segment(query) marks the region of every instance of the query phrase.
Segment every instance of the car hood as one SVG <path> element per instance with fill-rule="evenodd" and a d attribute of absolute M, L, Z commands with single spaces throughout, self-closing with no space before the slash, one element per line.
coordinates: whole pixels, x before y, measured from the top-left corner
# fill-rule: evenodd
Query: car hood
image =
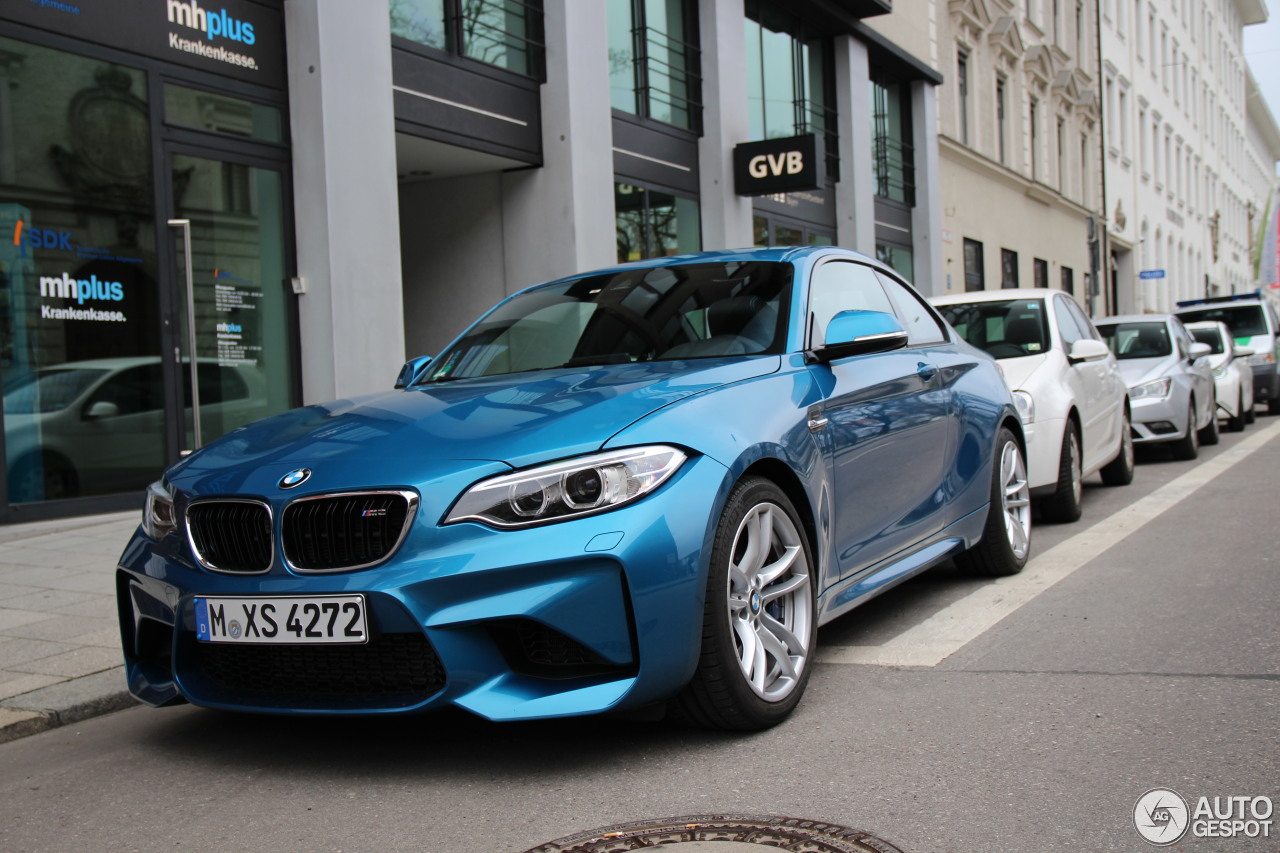
<path fill-rule="evenodd" d="M 556 370 L 420 386 L 300 408 L 241 427 L 175 465 L 166 474 L 172 485 L 194 494 L 253 492 L 274 489 L 281 476 L 298 467 L 314 469 L 307 491 L 385 485 L 419 485 L 461 469 L 519 467 L 595 451 L 621 429 L 674 402 L 717 387 L 778 371 L 781 361 L 777 355 L 752 358 L 659 362 Z"/>
<path fill-rule="evenodd" d="M 1046 353 L 1012 358 L 999 359 L 998 363 L 1004 375 L 1008 387 L 1012 390 L 1030 390 L 1029 386 L 1033 375 L 1045 364 L 1049 357 Z"/>
<path fill-rule="evenodd" d="M 1154 380 L 1170 374 L 1178 360 L 1170 355 L 1152 358 L 1124 359 L 1118 361 L 1119 372 L 1127 387 L 1132 388 L 1145 382 Z"/>

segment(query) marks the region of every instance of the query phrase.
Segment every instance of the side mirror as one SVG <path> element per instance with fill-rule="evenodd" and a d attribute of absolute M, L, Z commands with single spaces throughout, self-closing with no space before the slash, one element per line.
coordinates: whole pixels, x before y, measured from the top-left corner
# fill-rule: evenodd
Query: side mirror
<path fill-rule="evenodd" d="M 398 389 L 409 387 L 420 377 L 432 360 L 432 356 L 420 356 L 405 363 L 396 379 L 394 387 Z"/>
<path fill-rule="evenodd" d="M 1247 346 L 1235 346 L 1232 351 L 1235 358 L 1247 358 L 1252 356 L 1255 354 L 1255 350 L 1251 347 Z"/>
<path fill-rule="evenodd" d="M 103 400 L 99 400 L 88 407 L 84 414 L 84 420 L 96 420 L 114 417 L 120 414 L 118 405 L 112 402 Z"/>
<path fill-rule="evenodd" d="M 1212 347 L 1206 344 L 1198 342 L 1192 342 L 1190 349 L 1190 360 L 1194 362 L 1203 357 L 1212 354 Z"/>
<path fill-rule="evenodd" d="M 890 351 L 905 346 L 908 339 L 906 331 L 895 316 L 886 313 L 862 310 L 849 310 L 837 313 L 827 325 L 824 345 L 809 351 L 808 355 L 811 361 L 823 363 L 855 355 Z"/>
<path fill-rule="evenodd" d="M 1069 362 L 1073 364 L 1104 359 L 1110 354 L 1110 350 L 1104 342 L 1089 338 L 1085 338 L 1077 341 L 1071 346 L 1068 355 Z"/>

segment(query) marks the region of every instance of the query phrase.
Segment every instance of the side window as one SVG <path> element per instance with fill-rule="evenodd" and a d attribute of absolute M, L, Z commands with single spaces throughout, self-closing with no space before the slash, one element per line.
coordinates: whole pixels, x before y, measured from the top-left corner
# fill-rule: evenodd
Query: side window
<path fill-rule="evenodd" d="M 1071 311 L 1071 302 L 1066 298 L 1057 296 L 1054 300 L 1056 324 L 1064 344 L 1064 350 L 1068 351 L 1075 342 L 1089 336 L 1085 328 L 1079 324 L 1077 319 Z"/>
<path fill-rule="evenodd" d="M 908 333 L 908 345 L 913 346 L 943 342 L 947 340 L 945 329 L 925 303 L 911 288 L 896 279 L 882 273 L 876 272 L 880 279 Z"/>
<path fill-rule="evenodd" d="M 1086 315 L 1081 307 L 1073 300 L 1067 298 L 1066 303 L 1071 314 L 1075 318 L 1077 326 L 1081 329 L 1084 337 L 1097 340 L 1101 340 L 1101 336 Z"/>
<path fill-rule="evenodd" d="M 810 346 L 816 347 L 825 341 L 826 329 L 832 318 L 839 312 L 849 310 L 867 310 L 893 314 L 894 310 L 875 273 L 870 267 L 857 263 L 841 261 L 831 261 L 819 266 L 812 275 L 809 297 L 810 335 Z"/>

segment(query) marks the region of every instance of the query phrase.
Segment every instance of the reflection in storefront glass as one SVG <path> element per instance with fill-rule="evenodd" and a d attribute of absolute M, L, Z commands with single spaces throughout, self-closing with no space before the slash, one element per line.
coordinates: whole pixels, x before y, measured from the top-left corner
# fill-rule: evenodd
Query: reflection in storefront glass
<path fill-rule="evenodd" d="M 278 143 L 283 142 L 283 125 L 280 110 L 274 107 L 220 94 L 185 87 L 169 83 L 164 86 L 165 121 L 170 124 L 247 137 L 267 142 Z"/>
<path fill-rule="evenodd" d="M 164 466 L 163 399 L 160 371 L 157 265 L 147 86 L 142 71 L 0 37 L 0 86 L 7 95 L 0 102 L 0 350 L 4 392 L 4 427 L 8 501 L 16 503 L 135 490 L 144 486 Z"/>
<path fill-rule="evenodd" d="M 286 327 L 285 266 L 283 230 L 283 187 L 279 171 L 185 155 L 174 155 L 172 164 L 178 216 L 191 221 L 200 414 L 202 439 L 206 443 L 240 425 L 286 408 L 289 399 L 287 338 L 281 333 Z M 192 447 L 190 373 L 188 361 L 182 377 L 186 394 L 188 444 Z M 182 341 L 188 340 L 184 327 Z"/>
<path fill-rule="evenodd" d="M 910 248 L 890 244 L 878 243 L 876 247 L 877 259 L 891 267 L 909 282 L 914 282 L 913 256 Z"/>
<path fill-rule="evenodd" d="M 616 183 L 615 188 L 615 201 L 618 262 L 623 262 L 699 251 L 701 245 L 699 213 L 697 202 L 625 183 Z"/>

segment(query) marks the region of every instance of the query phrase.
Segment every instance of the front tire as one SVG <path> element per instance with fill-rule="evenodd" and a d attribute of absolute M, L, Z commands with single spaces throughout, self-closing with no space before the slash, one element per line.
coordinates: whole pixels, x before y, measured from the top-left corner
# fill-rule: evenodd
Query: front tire
<path fill-rule="evenodd" d="M 1026 564 L 1030 550 L 1031 518 L 1030 493 L 1022 450 L 1013 432 L 1008 427 L 1001 427 L 997 437 L 989 509 L 982 537 L 978 543 L 955 558 L 956 565 L 973 575 L 1004 576 L 1018 574 Z"/>
<path fill-rule="evenodd" d="M 720 519 L 712 549 L 705 597 L 701 655 L 693 679 L 672 703 L 672 715 L 703 727 L 747 731 L 766 729 L 784 720 L 798 704 L 809 679 L 816 638 L 816 617 L 814 563 L 802 523 L 789 499 L 772 481 L 750 476 L 735 486 Z"/>
<path fill-rule="evenodd" d="M 1059 473 L 1055 493 L 1043 499 L 1041 508 L 1044 519 L 1051 522 L 1068 523 L 1077 521 L 1082 513 L 1083 484 L 1082 457 L 1078 431 L 1074 423 L 1068 421 L 1065 428 L 1060 455 Z"/>
<path fill-rule="evenodd" d="M 1172 444 L 1173 458 L 1181 460 L 1192 460 L 1197 458 L 1199 454 L 1199 439 L 1195 424 L 1195 404 L 1193 399 L 1189 406 L 1186 435 Z"/>
<path fill-rule="evenodd" d="M 1110 486 L 1119 486 L 1128 485 L 1132 482 L 1135 472 L 1135 450 L 1130 416 L 1127 410 L 1122 417 L 1121 430 L 1121 448 L 1116 458 L 1103 467 L 1100 472 L 1104 484 Z"/>
<path fill-rule="evenodd" d="M 1238 395 L 1237 410 L 1236 415 L 1229 417 L 1227 423 L 1227 430 L 1233 432 L 1240 432 L 1244 431 L 1246 424 L 1246 417 L 1244 404 L 1243 391 L 1241 390 Z"/>
<path fill-rule="evenodd" d="M 1201 446 L 1213 446 L 1219 443 L 1220 438 L 1217 415 L 1217 401 L 1215 396 L 1211 402 L 1211 416 L 1207 425 L 1200 431 L 1199 440 Z"/>

